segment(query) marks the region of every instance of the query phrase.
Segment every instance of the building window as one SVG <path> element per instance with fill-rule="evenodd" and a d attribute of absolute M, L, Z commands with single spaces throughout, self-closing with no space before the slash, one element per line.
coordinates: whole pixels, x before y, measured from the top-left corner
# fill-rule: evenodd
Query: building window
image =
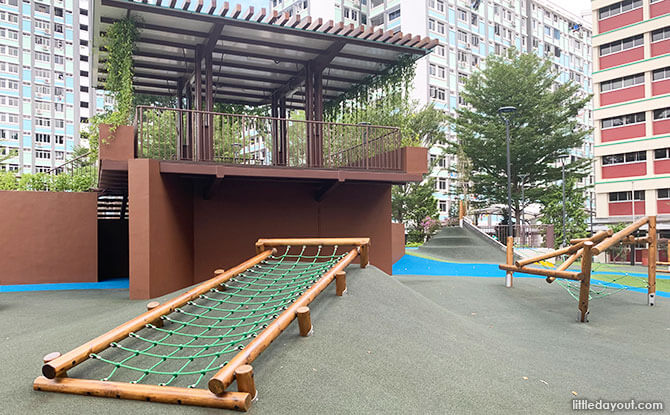
<path fill-rule="evenodd" d="M 17 131 L 12 130 L 0 129 L 0 139 L 7 140 L 18 140 L 19 136 L 19 132 Z"/>
<path fill-rule="evenodd" d="M 35 61 L 48 63 L 49 61 L 50 63 L 50 55 L 47 53 L 38 52 L 34 52 L 34 57 Z"/>
<path fill-rule="evenodd" d="M 40 133 L 36 133 L 35 136 L 35 142 L 38 143 L 50 143 L 51 141 L 51 136 L 48 134 Z"/>
<path fill-rule="evenodd" d="M 642 7 L 642 0 L 627 0 L 599 9 L 599 18 L 600 20 L 633 10 L 634 9 Z"/>
<path fill-rule="evenodd" d="M 658 149 L 654 150 L 654 157 L 656 160 L 665 159 L 670 159 L 670 148 L 660 148 L 662 149 Z"/>
<path fill-rule="evenodd" d="M 64 142 L 64 136 L 62 135 L 56 135 L 55 134 L 54 139 L 55 144 L 63 144 Z"/>
<path fill-rule="evenodd" d="M 636 152 L 633 152 L 608 155 L 602 157 L 603 166 L 608 165 L 613 165 L 629 163 L 635 163 L 643 161 L 646 161 L 646 151 L 640 151 Z"/>
<path fill-rule="evenodd" d="M 438 203 L 438 207 L 440 212 L 442 213 L 446 213 L 447 211 L 447 202 L 443 200 L 439 200 Z"/>
<path fill-rule="evenodd" d="M 18 57 L 19 53 L 19 48 L 5 45 L 0 45 L 0 55 L 5 55 L 13 57 Z"/>
<path fill-rule="evenodd" d="M 441 22 L 437 22 L 437 32 L 441 34 L 445 34 L 445 24 Z"/>
<path fill-rule="evenodd" d="M 19 99 L 15 97 L 7 96 L 0 96 L 0 105 L 4 106 L 17 107 L 19 106 Z"/>
<path fill-rule="evenodd" d="M 438 45 L 435 49 L 438 56 L 445 56 L 445 49 L 443 45 Z"/>
<path fill-rule="evenodd" d="M 439 88 L 434 86 L 430 86 L 430 97 L 436 100 L 444 101 L 446 98 L 446 90 L 442 88 Z"/>
<path fill-rule="evenodd" d="M 637 85 L 644 84 L 644 73 L 639 73 L 641 74 L 636 74 L 603 82 L 600 84 L 601 92 L 606 92 L 623 88 L 631 87 Z"/>
<path fill-rule="evenodd" d="M 620 202 L 631 201 L 632 191 L 628 191 L 626 192 L 615 192 L 609 193 L 609 202 Z M 635 191 L 634 194 L 635 201 L 644 201 L 645 199 L 644 191 L 640 190 L 641 191 Z"/>
<path fill-rule="evenodd" d="M 638 47 L 643 45 L 644 41 L 643 35 L 641 34 L 635 36 L 620 40 L 619 40 L 600 46 L 600 56 L 602 56 L 627 50 Z"/>
<path fill-rule="evenodd" d="M 655 42 L 670 38 L 670 27 L 666 27 L 656 30 L 655 29 L 652 33 L 652 42 Z"/>
<path fill-rule="evenodd" d="M 665 200 L 670 199 L 670 188 L 666 188 L 664 189 L 657 189 L 657 199 L 661 200 Z"/>
<path fill-rule="evenodd" d="M 666 108 L 663 108 L 655 110 L 654 111 L 654 120 L 661 120 L 670 118 L 670 107 Z"/>
<path fill-rule="evenodd" d="M 397 9 L 397 10 L 390 12 L 388 16 L 388 20 L 391 21 L 396 19 L 400 17 L 400 9 Z"/>
<path fill-rule="evenodd" d="M 644 111 L 639 113 L 637 113 L 604 119 L 601 122 L 601 128 L 604 129 L 617 127 L 645 122 L 646 118 Z"/>
<path fill-rule="evenodd" d="M 51 125 L 51 120 L 47 118 L 36 117 L 35 120 L 35 124 L 36 126 L 45 127 L 50 127 Z"/>
<path fill-rule="evenodd" d="M 457 15 L 458 13 L 458 19 L 461 21 L 467 22 L 468 20 L 466 11 L 461 9 L 458 9 Z"/>
<path fill-rule="evenodd" d="M 11 40 L 18 40 L 18 31 L 13 30 L 0 27 L 0 38 L 3 38 Z"/>
<path fill-rule="evenodd" d="M 35 150 L 35 158 L 38 159 L 51 159 L 51 152 L 46 150 Z"/>
<path fill-rule="evenodd" d="M 670 67 L 665 67 L 667 68 L 663 68 L 653 71 L 652 78 L 653 81 L 656 81 L 665 79 L 670 78 Z"/>
<path fill-rule="evenodd" d="M 34 10 L 37 12 L 48 14 L 50 13 L 50 6 L 35 2 L 34 5 Z"/>
<path fill-rule="evenodd" d="M 14 80 L 8 79 L 0 79 L 0 89 L 15 90 L 19 90 L 19 82 Z"/>
<path fill-rule="evenodd" d="M 445 178 L 438 178 L 437 183 L 436 181 L 437 189 L 438 191 L 445 192 L 447 189 L 447 179 Z"/>
<path fill-rule="evenodd" d="M 463 31 L 459 30 L 458 32 L 457 30 L 457 37 L 459 41 L 467 43 L 468 37 L 467 33 Z"/>

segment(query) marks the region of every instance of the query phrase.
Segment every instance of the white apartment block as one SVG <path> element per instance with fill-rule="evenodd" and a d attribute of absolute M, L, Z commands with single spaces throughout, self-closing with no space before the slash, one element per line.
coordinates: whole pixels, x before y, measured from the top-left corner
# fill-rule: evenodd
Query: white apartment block
<path fill-rule="evenodd" d="M 271 0 L 270 4 L 273 10 L 359 24 L 371 25 L 389 30 L 396 30 L 439 39 L 440 44 L 428 58 L 419 61 L 416 72 L 414 96 L 422 104 L 432 102 L 438 108 L 452 114 L 462 102 L 459 93 L 469 75 L 480 66 L 489 54 L 503 54 L 510 46 L 526 52 L 533 52 L 552 61 L 560 82 L 574 81 L 580 85 L 586 95 L 592 92 L 591 22 L 576 13 L 572 13 L 544 0 L 524 0 L 520 1 L 494 0 L 470 1 L 450 0 Z M 441 218 L 446 218 L 456 207 L 458 181 L 455 158 L 449 157 L 441 161 L 434 174 L 437 178 L 435 195 L 437 199 Z M 571 158 L 593 158 L 593 140 L 590 136 L 583 146 L 572 151 Z M 592 108 L 590 104 L 579 116 L 579 121 L 589 128 L 592 124 Z M 438 161 L 442 154 L 442 148 L 430 149 L 431 158 Z M 595 182 L 591 173 L 581 185 L 590 185 Z M 587 208 L 593 196 L 592 191 L 587 194 Z"/>
<path fill-rule="evenodd" d="M 90 88 L 89 77 L 89 18 L 90 5 L 88 0 L 0 0 L 0 155 L 16 153 L 15 157 L 0 163 L 0 169 L 25 173 L 44 172 L 63 163 L 78 145 L 88 146 L 87 140 L 81 140 L 80 132 L 85 131 L 89 117 L 102 109 L 105 104 L 103 95 Z"/>

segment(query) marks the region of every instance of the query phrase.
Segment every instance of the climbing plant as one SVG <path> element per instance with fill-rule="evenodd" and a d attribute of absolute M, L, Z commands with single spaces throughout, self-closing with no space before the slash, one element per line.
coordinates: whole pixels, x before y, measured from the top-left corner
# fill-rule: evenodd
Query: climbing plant
<path fill-rule="evenodd" d="M 114 97 L 114 106 L 112 110 L 89 118 L 89 132 L 81 135 L 88 137 L 93 157 L 97 157 L 97 153 L 99 145 L 99 124 L 109 124 L 113 133 L 117 126 L 128 124 L 133 114 L 134 102 L 133 78 L 134 74 L 132 56 L 139 33 L 136 18 L 130 17 L 117 21 L 111 25 L 105 34 L 104 46 L 108 54 L 107 60 L 103 63 L 107 74 L 107 78 L 104 87 Z"/>
<path fill-rule="evenodd" d="M 117 126 L 128 121 L 132 113 L 134 97 L 133 86 L 133 79 L 134 73 L 132 56 L 139 33 L 135 19 L 129 17 L 118 21 L 111 25 L 105 36 L 105 46 L 108 53 L 106 64 L 107 77 L 105 89 L 113 94 L 115 101 L 115 109 L 110 115 L 108 121 Z"/>
<path fill-rule="evenodd" d="M 370 76 L 354 86 L 341 95 L 325 104 L 324 109 L 325 117 L 328 121 L 357 123 L 362 122 L 370 122 L 370 117 L 374 114 L 385 113 L 389 114 L 408 103 L 408 99 L 415 73 L 415 59 L 410 56 L 404 56 L 398 62 L 379 74 Z"/>

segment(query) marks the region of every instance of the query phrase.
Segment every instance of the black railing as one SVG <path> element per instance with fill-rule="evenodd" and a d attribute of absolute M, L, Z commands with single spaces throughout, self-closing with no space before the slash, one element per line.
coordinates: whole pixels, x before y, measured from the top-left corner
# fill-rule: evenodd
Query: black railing
<path fill-rule="evenodd" d="M 147 106 L 138 106 L 135 118 L 137 157 L 165 160 L 211 162 L 235 165 L 275 166 L 301 168 L 388 170 L 402 170 L 401 136 L 399 128 L 361 124 L 349 124 L 302 120 Z"/>

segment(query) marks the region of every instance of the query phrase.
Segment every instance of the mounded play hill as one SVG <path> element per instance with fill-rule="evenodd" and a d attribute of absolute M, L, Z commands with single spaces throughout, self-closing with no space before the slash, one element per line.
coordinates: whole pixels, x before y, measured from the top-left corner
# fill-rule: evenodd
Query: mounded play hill
<path fill-rule="evenodd" d="M 506 258 L 505 252 L 494 245 L 493 241 L 489 240 L 483 235 L 465 227 L 445 227 L 422 246 L 416 250 L 417 253 L 453 262 L 504 263 Z"/>
<path fill-rule="evenodd" d="M 527 277 L 512 290 L 504 288 L 503 278 L 435 277 L 390 277 L 373 267 L 363 269 L 351 265 L 347 270 L 348 295 L 337 297 L 331 285 L 311 305 L 314 335 L 307 338 L 299 337 L 297 325 L 291 325 L 254 363 L 259 398 L 249 413 L 264 414 L 325 413 L 571 413 L 572 398 L 664 400 L 664 391 L 670 389 L 670 359 L 666 351 L 670 338 L 670 308 L 661 301 L 653 309 L 640 300 L 641 293 L 624 292 L 593 303 L 594 312 L 590 324 L 579 323 L 565 312 L 575 310 L 575 301 L 560 287 Z M 4 392 L 3 413 L 92 413 L 107 414 L 130 413 L 200 414 L 213 413 L 213 409 L 38 392 L 30 387 L 42 364 L 41 357 L 50 351 L 66 351 L 144 311 L 146 302 L 129 301 L 124 290 L 0 293 L 0 311 L 16 317 L 0 322 L 6 353 L 0 387 Z M 72 376 L 87 377 L 86 363 L 68 372 Z"/>

